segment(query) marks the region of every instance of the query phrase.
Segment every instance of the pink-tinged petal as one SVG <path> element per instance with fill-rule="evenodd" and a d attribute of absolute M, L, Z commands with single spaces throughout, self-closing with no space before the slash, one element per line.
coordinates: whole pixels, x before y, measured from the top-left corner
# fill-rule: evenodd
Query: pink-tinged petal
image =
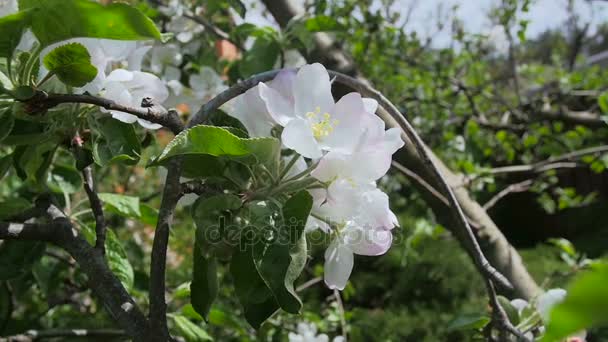
<path fill-rule="evenodd" d="M 354 256 L 352 251 L 347 247 L 340 243 L 339 239 L 335 239 L 330 245 L 326 251 L 325 254 L 324 279 L 327 286 L 331 289 L 343 290 L 347 283 L 354 265 Z"/>
<path fill-rule="evenodd" d="M 402 147 L 404 146 L 404 142 L 401 136 L 401 129 L 397 128 L 391 128 L 385 132 L 384 142 L 384 146 L 385 150 L 391 154 L 393 154 Z"/>
<path fill-rule="evenodd" d="M 396 217 L 389 207 L 389 198 L 385 193 L 378 189 L 373 189 L 375 190 L 365 192 L 362 197 L 362 205 L 365 211 L 361 211 L 359 218 L 359 222 L 364 225 L 377 229 L 383 228 L 386 229 L 391 229 L 395 227 L 397 221 Z"/>
<path fill-rule="evenodd" d="M 296 72 L 292 70 L 281 70 L 273 80 L 268 83 L 268 86 L 274 89 L 280 93 L 288 102 L 292 104 L 292 109 L 295 104 L 294 95 L 294 87 L 296 79 Z"/>
<path fill-rule="evenodd" d="M 311 128 L 308 122 L 302 119 L 293 119 L 287 124 L 282 133 L 282 141 L 285 146 L 295 151 L 304 157 L 314 159 L 322 157 L 322 152 L 314 138 Z"/>
<path fill-rule="evenodd" d="M 341 98 L 332 109 L 331 113 L 330 122 L 333 128 L 332 132 L 321 141 L 325 150 L 334 150 L 346 153 L 352 153 L 360 140 L 365 131 L 365 126 L 367 122 L 366 117 L 372 116 L 365 111 L 361 96 L 357 93 L 349 93 Z"/>
<path fill-rule="evenodd" d="M 321 113 L 329 112 L 333 106 L 334 102 L 331 91 L 331 85 L 329 75 L 324 66 L 318 63 L 302 66 L 297 73 L 294 89 L 295 111 L 295 115 L 305 118 L 307 112 L 315 112 L 318 106 Z"/>
<path fill-rule="evenodd" d="M 387 252 L 392 243 L 392 235 L 390 230 L 380 229 L 372 229 L 364 227 L 360 227 L 358 228 L 351 228 L 345 238 L 346 242 L 350 248 L 355 254 L 373 256 L 381 255 Z"/>
<path fill-rule="evenodd" d="M 316 168 L 311 172 L 311 176 L 323 182 L 329 182 L 350 171 L 345 168 L 350 157 L 346 155 L 336 151 L 329 151 L 320 161 Z M 356 165 L 358 167 L 364 165 Z"/>
<path fill-rule="evenodd" d="M 163 126 L 159 124 L 153 123 L 149 121 L 141 119 L 138 119 L 138 123 L 143 127 L 147 129 L 154 130 L 156 130 L 162 128 Z"/>
<path fill-rule="evenodd" d="M 260 96 L 258 87 L 254 87 L 235 99 L 233 109 L 226 112 L 231 116 L 239 120 L 245 127 L 251 137 L 263 137 L 271 135 L 271 131 L 276 122 L 270 116 L 263 101 Z"/>
<path fill-rule="evenodd" d="M 351 176 L 355 181 L 363 183 L 375 181 L 379 179 L 387 173 L 390 168 L 392 159 L 392 155 L 381 150 L 368 150 L 363 152 L 358 152 L 352 155 L 346 167 L 349 168 Z"/>
<path fill-rule="evenodd" d="M 367 113 L 374 114 L 376 113 L 378 107 L 378 103 L 375 99 L 369 98 L 363 98 L 362 101 L 363 99 L 364 106 Z"/>
<path fill-rule="evenodd" d="M 259 91 L 259 95 L 264 102 L 269 113 L 274 120 L 282 126 L 286 126 L 289 122 L 295 118 L 293 111 L 293 103 L 289 102 L 289 100 L 281 95 L 281 93 L 263 83 L 258 84 Z"/>

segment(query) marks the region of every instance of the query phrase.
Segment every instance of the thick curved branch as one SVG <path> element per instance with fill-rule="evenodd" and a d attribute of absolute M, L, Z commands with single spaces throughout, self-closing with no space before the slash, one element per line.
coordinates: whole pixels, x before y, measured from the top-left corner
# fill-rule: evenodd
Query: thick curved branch
<path fill-rule="evenodd" d="M 120 111 L 126 113 L 134 115 L 141 119 L 159 124 L 170 129 L 174 133 L 176 134 L 183 130 L 184 125 L 175 111 L 167 110 L 159 105 L 147 104 L 141 107 L 132 107 L 119 104 L 112 100 L 90 95 L 80 94 L 48 94 L 42 91 L 38 91 L 33 97 L 25 103 L 30 106 L 30 112 L 43 111 L 64 103 L 79 103 L 95 105 L 110 110 Z"/>
<path fill-rule="evenodd" d="M 83 272 L 87 275 L 90 287 L 94 293 L 101 301 L 108 312 L 127 334 L 138 341 L 145 340 L 148 333 L 148 323 L 145 317 L 121 283 L 108 267 L 102 254 L 90 245 L 75 228 L 66 216 L 55 206 L 51 205 L 47 207 L 46 212 L 51 221 L 47 223 L 0 223 L 0 239 L 38 240 L 53 243 L 67 251 L 76 261 Z"/>

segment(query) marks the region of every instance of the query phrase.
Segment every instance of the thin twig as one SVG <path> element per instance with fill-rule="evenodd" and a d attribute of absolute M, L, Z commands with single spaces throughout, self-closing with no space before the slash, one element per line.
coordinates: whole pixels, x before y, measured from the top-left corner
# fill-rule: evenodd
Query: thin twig
<path fill-rule="evenodd" d="M 301 285 L 296 288 L 296 292 L 300 292 L 322 281 L 323 279 L 323 277 L 316 277 L 307 281 Z"/>
<path fill-rule="evenodd" d="M 210 33 L 219 39 L 225 40 L 233 44 L 241 51 L 245 51 L 245 47 L 240 43 L 231 38 L 230 35 L 208 21 L 203 17 L 199 15 L 189 14 L 184 14 L 183 17 L 187 18 L 199 24 L 205 28 L 206 32 Z"/>
<path fill-rule="evenodd" d="M 532 178 L 518 183 L 512 184 L 507 187 L 498 193 L 482 206 L 484 210 L 488 210 L 492 208 L 496 203 L 506 196 L 511 193 L 522 192 L 529 190 L 533 182 Z"/>
<path fill-rule="evenodd" d="M 432 186 L 421 177 L 414 172 L 408 169 L 408 168 L 396 161 L 392 161 L 392 166 L 396 168 L 400 172 L 417 182 L 426 189 L 434 196 L 442 202 L 447 206 L 449 206 L 448 200 Z"/>
<path fill-rule="evenodd" d="M 79 103 L 90 104 L 105 108 L 105 109 L 119 111 L 137 116 L 138 118 L 158 124 L 168 128 L 176 134 L 183 130 L 184 125 L 175 111 L 170 110 L 168 111 L 159 105 L 155 105 L 147 107 L 134 107 L 122 105 L 112 100 L 85 94 L 49 94 L 40 90 L 31 98 L 25 102 L 30 106 L 27 111 L 34 112 L 42 112 L 48 109 L 64 103 Z"/>
<path fill-rule="evenodd" d="M 83 185 L 86 193 L 95 219 L 96 225 L 95 227 L 96 235 L 95 249 L 99 250 L 102 255 L 105 255 L 105 245 L 107 224 L 104 216 L 103 205 L 95 189 L 91 164 L 82 169 L 83 181 Z M 73 140 L 76 149 L 82 150 L 83 144 L 82 138 L 77 132 Z"/>

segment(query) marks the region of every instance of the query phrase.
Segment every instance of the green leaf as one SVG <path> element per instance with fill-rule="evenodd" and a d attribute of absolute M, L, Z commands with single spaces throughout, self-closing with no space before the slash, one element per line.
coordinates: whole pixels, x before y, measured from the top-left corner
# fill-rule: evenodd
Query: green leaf
<path fill-rule="evenodd" d="M 123 3 L 114 3 L 105 6 L 96 2 L 87 0 L 19 0 L 19 9 L 32 9 L 31 22 L 32 31 L 44 47 L 56 42 L 78 37 L 86 37 L 122 40 L 130 40 L 161 39 L 160 33 L 152 21 L 136 8 Z"/>
<path fill-rule="evenodd" d="M 115 163 L 123 163 L 129 165 L 134 165 L 140 160 L 141 146 L 134 129 L 132 125 L 126 124 L 112 118 L 107 117 L 98 120 L 96 123 L 97 128 L 101 135 L 97 137 L 93 145 L 93 157 L 95 162 L 101 166 L 105 166 Z"/>
<path fill-rule="evenodd" d="M 62 82 L 70 86 L 77 87 L 81 87 L 93 80 L 96 76 L 98 71 L 91 63 L 91 57 L 88 51 L 82 44 L 76 43 L 69 43 L 58 47 L 54 49 L 45 56 L 43 61 L 44 65 L 50 72 L 55 74 Z"/>
<path fill-rule="evenodd" d="M 31 11 L 20 11 L 20 12 L 0 18 L 0 32 L 3 32 L 0 36 L 0 57 L 10 57 L 18 44 L 25 29 L 29 24 L 31 17 Z"/>
<path fill-rule="evenodd" d="M 109 210 L 118 214 L 125 217 L 132 218 L 137 218 L 141 217 L 140 204 L 139 197 L 128 196 L 110 193 L 99 193 L 98 195 L 101 201 L 105 203 Z"/>
<path fill-rule="evenodd" d="M 241 76 L 246 78 L 255 74 L 273 69 L 280 54 L 280 50 L 281 48 L 279 44 L 273 37 L 266 35 L 257 38 L 251 48 L 245 54 L 239 65 L 239 69 Z"/>
<path fill-rule="evenodd" d="M 31 203 L 23 198 L 19 197 L 10 198 L 0 202 L 0 220 L 5 220 L 22 212 L 32 207 Z"/>
<path fill-rule="evenodd" d="M 274 314 L 280 307 L 266 284 L 257 271 L 252 254 L 253 249 L 252 242 L 242 238 L 240 248 L 236 248 L 231 260 L 230 269 L 234 284 L 236 294 L 243 308 L 245 317 L 247 321 L 253 328 L 258 329 L 264 321 Z M 243 236 L 247 236 L 247 232 L 243 232 Z"/>
<path fill-rule="evenodd" d="M 41 258 L 45 250 L 46 244 L 42 242 L 7 240 L 0 247 L 0 280 L 10 280 L 24 275 L 29 273 L 34 263 Z"/>
<path fill-rule="evenodd" d="M 107 236 L 105 245 L 106 249 L 106 259 L 111 270 L 129 292 L 133 286 L 134 280 L 134 273 L 133 268 L 127 257 L 126 252 L 120 241 L 116 235 L 111 229 L 106 231 Z"/>
<path fill-rule="evenodd" d="M 2 180 L 6 174 L 7 174 L 10 169 L 12 165 L 13 160 L 13 156 L 14 155 L 10 154 L 0 158 L 0 180 Z"/>
<path fill-rule="evenodd" d="M 514 325 L 515 325 L 519 324 L 520 319 L 517 308 L 515 308 L 507 298 L 502 296 L 497 296 L 498 300 L 501 306 L 504 310 L 508 317 L 510 322 Z"/>
<path fill-rule="evenodd" d="M 203 329 L 196 324 L 192 322 L 184 316 L 180 315 L 172 315 L 173 323 L 174 321 L 176 331 L 188 342 L 213 341 L 212 337 Z"/>
<path fill-rule="evenodd" d="M 305 26 L 307 30 L 311 32 L 332 31 L 344 30 L 344 26 L 339 23 L 335 18 L 328 16 L 318 16 L 310 18 L 305 21 Z"/>
<path fill-rule="evenodd" d="M 302 303 L 295 291 L 293 284 L 305 266 L 307 254 L 305 237 L 303 231 L 312 206 L 312 196 L 306 191 L 301 191 L 290 198 L 285 204 L 282 210 L 282 220 L 275 228 L 274 236 L 269 244 L 255 244 L 254 255 L 257 270 L 272 292 L 276 300 L 282 309 L 290 313 L 299 313 Z"/>
<path fill-rule="evenodd" d="M 56 150 L 57 146 L 56 142 L 52 141 L 48 141 L 38 144 L 26 146 L 21 146 L 16 149 L 14 155 L 15 163 L 15 167 L 19 176 L 23 179 L 39 184 L 43 184 L 47 180 L 46 174 L 49 168 Z"/>
<path fill-rule="evenodd" d="M 5 110 L 4 112 L 0 114 L 0 122 L 2 123 L 0 126 L 0 142 L 2 142 L 11 132 L 14 126 L 15 119 L 10 110 Z"/>
<path fill-rule="evenodd" d="M 602 113 L 607 114 L 608 112 L 608 92 L 603 92 L 598 98 L 598 104 L 602 112 Z"/>
<path fill-rule="evenodd" d="M 548 342 L 557 341 L 561 339 L 586 328 L 604 325 L 608 325 L 608 291 L 606 291 L 606 284 L 608 284 L 608 265 L 604 264 L 599 264 L 593 269 L 583 273 L 572 282 L 568 289 L 568 293 L 564 301 L 554 307 L 550 313 L 550 320 L 546 327 L 546 332 L 542 340 L 544 342 Z"/>
<path fill-rule="evenodd" d="M 486 326 L 490 322 L 490 318 L 485 315 L 477 314 L 464 314 L 459 316 L 448 324 L 447 330 L 450 331 L 476 330 L 478 330 Z"/>
<path fill-rule="evenodd" d="M 150 166 L 165 165 L 173 158 L 179 156 L 205 156 L 222 157 L 248 164 L 260 164 L 271 165 L 275 164 L 280 152 L 280 144 L 279 140 L 271 137 L 257 138 L 240 138 L 224 128 L 211 126 L 199 125 L 184 131 L 177 135 L 165 148 L 159 157 L 150 164 Z M 207 166 L 199 164 L 190 166 L 190 168 L 204 168 Z M 185 161 L 187 167 L 189 159 L 187 158 Z M 201 161 L 195 158 L 194 161 Z"/>
<path fill-rule="evenodd" d="M 193 264 L 193 273 L 191 287 L 191 302 L 194 309 L 202 316 L 206 318 L 208 316 L 211 306 L 217 295 L 218 291 L 217 261 L 215 257 L 206 257 L 201 250 L 201 243 L 197 240 L 194 247 Z"/>
<path fill-rule="evenodd" d="M 52 191 L 60 193 L 71 194 L 79 191 L 82 187 L 82 179 L 80 173 L 77 169 L 72 166 L 68 165 L 54 165 L 49 175 L 48 183 L 49 187 Z"/>

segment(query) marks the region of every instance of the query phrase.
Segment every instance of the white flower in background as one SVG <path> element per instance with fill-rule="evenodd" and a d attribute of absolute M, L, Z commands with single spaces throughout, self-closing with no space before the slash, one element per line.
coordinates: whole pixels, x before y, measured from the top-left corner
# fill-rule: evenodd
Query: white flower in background
<path fill-rule="evenodd" d="M 88 51 L 91 57 L 91 64 L 97 68 L 98 72 L 94 80 L 90 82 L 80 89 L 81 92 L 97 93 L 101 90 L 107 74 L 115 65 L 121 63 L 120 67 L 126 67 L 130 70 L 139 71 L 141 67 L 141 62 L 144 55 L 150 48 L 149 46 L 142 46 L 142 43 L 137 41 L 126 41 L 105 39 L 93 38 L 74 38 L 53 44 L 41 50 L 40 59 L 42 63 L 43 58 L 56 47 L 70 43 L 78 43 L 83 45 Z M 44 77 L 48 71 L 44 67 L 41 63 L 40 73 L 40 77 Z"/>
<path fill-rule="evenodd" d="M 18 10 L 18 1 L 16 0 L 0 0 L 0 17 L 2 17 L 10 15 L 16 13 Z"/>
<path fill-rule="evenodd" d="M 182 0 L 172 0 L 166 5 L 162 5 L 158 6 L 158 10 L 163 14 L 169 17 L 178 16 L 182 16 L 186 8 L 182 3 Z"/>
<path fill-rule="evenodd" d="M 120 104 L 135 107 L 140 107 L 142 99 L 146 97 L 151 97 L 156 104 L 161 104 L 167 99 L 168 95 L 167 89 L 161 80 L 153 74 L 137 71 L 130 71 L 123 69 L 116 69 L 109 74 L 105 79 L 102 85 L 102 96 L 115 101 Z M 160 129 L 162 126 L 139 118 L 133 115 L 118 111 L 109 111 L 114 118 L 126 123 L 133 123 L 137 121 L 141 126 L 150 129 Z"/>
<path fill-rule="evenodd" d="M 206 66 L 200 67 L 199 73 L 190 75 L 189 83 L 190 87 L 193 91 L 196 98 L 204 102 L 207 102 L 228 88 L 218 73 L 213 69 Z"/>
<path fill-rule="evenodd" d="M 260 96 L 264 101 L 270 114 L 279 125 L 284 126 L 282 141 L 285 146 L 294 150 L 305 157 L 314 159 L 322 157 L 323 151 L 332 150 L 352 151 L 372 116 L 360 95 L 356 93 L 347 94 L 335 104 L 332 96 L 330 79 L 326 69 L 320 64 L 316 63 L 311 65 L 305 65 L 298 71 L 291 87 L 280 92 L 263 83 L 259 84 Z"/>
<path fill-rule="evenodd" d="M 176 15 L 171 17 L 173 18 L 167 23 L 166 27 L 168 31 L 174 33 L 177 40 L 182 43 L 187 43 L 193 40 L 193 38 L 204 30 L 204 27 L 192 20 L 180 15 Z"/>
<path fill-rule="evenodd" d="M 546 324 L 549 320 L 549 315 L 552 308 L 564 300 L 567 294 L 566 290 L 559 288 L 551 289 L 547 291 L 539 296 L 536 302 L 536 307 L 542 318 Z"/>
<path fill-rule="evenodd" d="M 508 38 L 504 30 L 504 27 L 500 25 L 496 25 L 491 28 L 487 34 L 487 38 L 486 43 L 489 47 L 491 47 L 499 54 L 504 55 L 508 53 L 509 49 L 509 43 Z"/>
<path fill-rule="evenodd" d="M 317 334 L 317 328 L 314 324 L 310 323 L 298 323 L 297 328 L 297 332 L 289 332 L 288 337 L 289 342 L 329 342 L 329 337 L 325 334 Z M 338 336 L 333 339 L 332 342 L 343 342 L 344 340 L 342 336 Z"/>
<path fill-rule="evenodd" d="M 156 74 L 163 74 L 168 67 L 179 67 L 183 60 L 183 56 L 178 46 L 174 44 L 167 44 L 163 45 L 158 45 L 151 48 L 149 55 L 149 67 L 152 72 Z"/>

